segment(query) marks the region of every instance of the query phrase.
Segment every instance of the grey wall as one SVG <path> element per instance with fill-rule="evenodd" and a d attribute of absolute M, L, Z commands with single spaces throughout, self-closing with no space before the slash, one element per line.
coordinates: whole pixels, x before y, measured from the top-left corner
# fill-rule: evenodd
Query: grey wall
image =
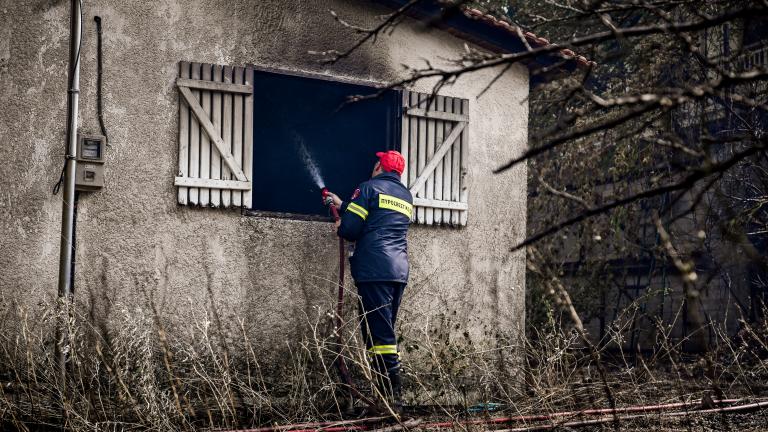
<path fill-rule="evenodd" d="M 364 46 L 349 58 L 327 69 L 306 51 L 346 48 L 358 35 L 334 21 L 328 9 L 363 27 L 373 26 L 387 9 L 356 1 L 111 1 L 84 1 L 80 125 L 83 132 L 98 133 L 96 102 L 96 40 L 94 14 L 104 19 L 104 104 L 111 145 L 107 151 L 106 189 L 80 197 L 77 231 L 76 299 L 95 319 L 109 323 L 119 310 L 145 306 L 150 298 L 163 318 L 182 334 L 214 304 L 225 326 L 242 317 L 252 338 L 268 344 L 304 330 L 321 312 L 334 307 L 338 244 L 329 224 L 242 216 L 238 212 L 177 206 L 173 181 L 177 165 L 178 94 L 174 84 L 180 60 L 242 66 L 247 63 L 378 81 L 393 80 L 405 73 L 401 65 L 423 66 L 425 58 L 438 65 L 464 50 L 464 42 L 443 32 L 424 29 L 408 20 L 391 35 Z M 413 226 L 409 235 L 413 275 L 404 302 L 402 327 L 414 338 L 431 327 L 476 344 L 491 343 L 496 332 L 515 332 L 524 319 L 524 253 L 507 252 L 525 234 L 525 166 L 494 176 L 490 170 L 523 150 L 527 142 L 527 69 L 515 66 L 478 100 L 477 95 L 496 74 L 492 70 L 461 78 L 443 94 L 470 99 L 469 223 L 465 229 Z M 0 269 L 0 312 L 9 318 L 20 306 L 34 312 L 56 294 L 62 196 L 50 194 L 63 162 L 65 131 L 69 1 L 3 1 L 0 23 L 0 138 Z M 428 91 L 429 82 L 414 88 Z"/>

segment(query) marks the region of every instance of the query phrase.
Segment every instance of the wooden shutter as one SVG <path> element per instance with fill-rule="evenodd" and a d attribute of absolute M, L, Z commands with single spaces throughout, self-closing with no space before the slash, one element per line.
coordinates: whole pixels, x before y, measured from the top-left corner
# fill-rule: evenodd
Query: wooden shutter
<path fill-rule="evenodd" d="M 251 207 L 252 199 L 253 102 L 253 70 L 248 68 L 184 62 L 180 62 L 180 73 L 176 83 L 180 93 L 179 112 L 179 168 L 175 183 L 178 188 L 178 204 L 218 207 Z"/>
<path fill-rule="evenodd" d="M 403 119 L 401 151 L 407 161 L 402 180 L 410 189 L 414 197 L 415 210 L 413 218 L 418 224 L 463 226 L 467 224 L 468 198 L 467 178 L 468 156 L 468 100 L 464 99 L 442 96 L 431 97 L 427 94 L 403 90 Z"/>

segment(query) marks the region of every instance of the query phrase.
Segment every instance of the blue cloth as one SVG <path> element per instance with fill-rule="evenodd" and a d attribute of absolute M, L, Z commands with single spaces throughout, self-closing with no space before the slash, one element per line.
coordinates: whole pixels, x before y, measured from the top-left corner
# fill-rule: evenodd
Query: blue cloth
<path fill-rule="evenodd" d="M 400 364 L 397 346 L 397 337 L 395 331 L 395 325 L 402 295 L 406 284 L 397 282 L 365 282 L 356 284 L 360 300 L 360 313 L 362 317 L 361 327 L 364 341 L 368 350 L 374 357 L 374 364 L 377 370 L 385 376 L 399 370 Z"/>
<path fill-rule="evenodd" d="M 401 183 L 399 175 L 387 171 L 359 185 L 353 196 L 353 200 L 343 202 L 341 208 L 341 222 L 337 234 L 347 240 L 356 242 L 354 252 L 350 259 L 351 273 L 356 283 L 369 282 L 392 282 L 407 283 L 409 274 L 406 237 L 413 210 L 413 199 L 409 190 Z"/>

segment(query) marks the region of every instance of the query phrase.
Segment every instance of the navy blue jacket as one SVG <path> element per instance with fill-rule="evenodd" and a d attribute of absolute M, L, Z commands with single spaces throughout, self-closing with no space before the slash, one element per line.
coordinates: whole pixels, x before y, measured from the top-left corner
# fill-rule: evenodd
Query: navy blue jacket
<path fill-rule="evenodd" d="M 341 222 L 337 234 L 347 240 L 356 242 L 354 253 L 350 258 L 351 272 L 355 282 L 394 282 L 407 283 L 409 272 L 406 237 L 413 210 L 413 199 L 409 190 L 401 182 L 398 174 L 390 172 L 385 172 L 359 185 L 353 196 L 353 200 L 343 202 L 341 208 Z"/>

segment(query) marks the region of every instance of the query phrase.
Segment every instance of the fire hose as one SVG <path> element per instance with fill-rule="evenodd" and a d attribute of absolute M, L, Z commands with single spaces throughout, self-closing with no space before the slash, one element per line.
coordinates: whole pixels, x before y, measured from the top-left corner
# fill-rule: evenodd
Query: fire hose
<path fill-rule="evenodd" d="M 453 419 L 449 421 L 422 422 L 413 426 L 419 429 L 465 429 L 469 426 L 492 427 L 515 423 L 532 423 L 522 427 L 507 429 L 495 429 L 494 432 L 524 432 L 555 429 L 559 427 L 576 427 L 597 425 L 612 422 L 618 414 L 631 414 L 618 417 L 622 421 L 646 417 L 653 415 L 661 417 L 679 417 L 697 414 L 730 413 L 754 411 L 768 408 L 768 400 L 738 405 L 734 405 L 748 401 L 744 399 L 724 399 L 710 401 L 715 404 L 715 408 L 701 409 L 703 400 L 653 405 L 642 405 L 617 408 L 591 409 L 519 416 L 472 419 Z M 393 428 L 380 428 L 378 425 L 385 417 L 362 418 L 364 419 L 279 425 L 225 432 L 352 432 L 365 431 L 372 432 L 389 430 Z M 668 411 L 681 408 L 681 411 Z"/>
<path fill-rule="evenodd" d="M 344 325 L 343 318 L 344 275 L 345 271 L 345 243 L 343 238 L 339 235 L 339 264 L 338 287 L 338 293 L 335 323 L 335 332 L 337 337 L 338 351 L 335 363 L 342 381 L 347 387 L 352 394 L 367 404 L 370 408 L 375 408 L 377 404 L 364 395 L 354 386 L 343 352 L 344 341 L 341 331 Z M 330 202 L 329 192 L 327 188 L 323 188 L 322 193 L 323 203 L 329 206 L 335 222 L 339 221 L 340 217 L 338 209 Z"/>

